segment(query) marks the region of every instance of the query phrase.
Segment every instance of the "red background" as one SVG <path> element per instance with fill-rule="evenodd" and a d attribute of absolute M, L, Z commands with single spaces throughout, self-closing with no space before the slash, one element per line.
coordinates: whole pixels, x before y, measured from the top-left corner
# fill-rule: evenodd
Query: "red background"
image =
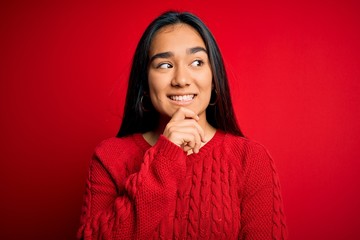
<path fill-rule="evenodd" d="M 359 177 L 360 105 L 360 8 L 357 1 L 313 1 L 294 3 L 286 1 L 246 1 L 165 0 L 161 1 L 129 1 L 125 4 L 108 1 L 88 3 L 56 1 L 2 2 L 0 8 L 1 45 L 0 88 L 0 149 L 1 153 L 0 188 L 0 239 L 73 239 L 78 223 L 88 164 L 95 146 L 103 139 L 116 134 L 120 123 L 131 59 L 138 39 L 150 20 L 168 8 L 192 11 L 200 16 L 213 32 L 222 50 L 230 78 L 232 95 L 239 122 L 247 136 L 264 144 L 272 154 L 279 170 L 288 225 L 291 239 L 359 239 L 360 211 Z"/>

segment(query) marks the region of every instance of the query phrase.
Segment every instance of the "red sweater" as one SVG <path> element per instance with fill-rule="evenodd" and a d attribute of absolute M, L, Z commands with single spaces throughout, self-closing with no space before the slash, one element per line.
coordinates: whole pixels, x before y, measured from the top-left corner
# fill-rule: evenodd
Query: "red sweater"
<path fill-rule="evenodd" d="M 81 239 L 224 239 L 244 239 L 249 240 L 286 239 L 286 231 L 278 178 L 272 159 L 262 146 L 247 139 L 230 135 L 218 130 L 213 138 L 196 154 L 186 155 L 183 150 L 161 135 L 156 144 L 151 147 L 140 134 L 119 138 L 112 138 L 104 141 L 97 147 L 90 165 L 80 229 L 77 236 Z"/>

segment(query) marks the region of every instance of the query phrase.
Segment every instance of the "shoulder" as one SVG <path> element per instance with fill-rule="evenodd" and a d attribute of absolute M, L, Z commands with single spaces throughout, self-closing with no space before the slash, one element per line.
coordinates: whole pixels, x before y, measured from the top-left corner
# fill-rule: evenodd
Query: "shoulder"
<path fill-rule="evenodd" d="M 224 138 L 224 142 L 223 147 L 224 154 L 230 163 L 236 168 L 243 171 L 246 171 L 250 169 L 267 169 L 270 171 L 273 167 L 274 163 L 272 158 L 268 150 L 260 143 L 256 141 L 246 138 L 232 135 L 227 133 Z"/>
<path fill-rule="evenodd" d="M 129 136 L 121 137 L 114 137 L 106 139 L 99 143 L 96 147 L 94 153 L 95 157 L 97 158 L 106 165 L 116 162 L 121 161 L 125 161 L 128 157 L 133 158 L 138 155 L 145 151 L 146 146 L 141 140 L 141 134 L 134 134 Z"/>
<path fill-rule="evenodd" d="M 240 155 L 245 155 L 252 154 L 250 155 L 257 154 L 261 154 L 270 156 L 267 149 L 260 143 L 256 141 L 243 137 L 233 135 L 229 133 L 226 133 L 224 139 L 224 146 L 225 150 L 229 153 Z"/>
<path fill-rule="evenodd" d="M 114 153 L 121 150 L 122 149 L 126 146 L 131 145 L 133 141 L 132 140 L 132 136 L 128 136 L 120 138 L 114 137 L 113 137 L 106 139 L 105 139 L 98 144 L 95 149 L 95 153 L 97 154 Z"/>

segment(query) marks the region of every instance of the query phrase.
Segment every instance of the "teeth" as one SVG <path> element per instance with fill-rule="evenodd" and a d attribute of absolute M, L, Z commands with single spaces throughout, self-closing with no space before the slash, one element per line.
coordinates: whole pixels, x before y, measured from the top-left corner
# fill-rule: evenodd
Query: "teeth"
<path fill-rule="evenodd" d="M 175 101 L 188 101 L 193 99 L 194 97 L 193 93 L 192 95 L 188 95 L 174 96 L 170 96 L 170 100 L 171 99 Z"/>

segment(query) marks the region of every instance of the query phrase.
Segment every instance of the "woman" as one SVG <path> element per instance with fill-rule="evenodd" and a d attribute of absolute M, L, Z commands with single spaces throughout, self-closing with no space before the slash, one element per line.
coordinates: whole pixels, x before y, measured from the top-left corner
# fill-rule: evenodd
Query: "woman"
<path fill-rule="evenodd" d="M 273 162 L 265 149 L 260 145 L 245 138 L 236 123 L 229 93 L 228 81 L 220 52 L 212 35 L 205 25 L 195 16 L 189 13 L 166 12 L 153 21 L 145 31 L 136 49 L 130 75 L 123 120 L 117 137 L 103 141 L 96 149 L 90 168 L 78 238 L 84 239 L 261 239 L 285 239 L 286 232 L 278 179 Z"/>

